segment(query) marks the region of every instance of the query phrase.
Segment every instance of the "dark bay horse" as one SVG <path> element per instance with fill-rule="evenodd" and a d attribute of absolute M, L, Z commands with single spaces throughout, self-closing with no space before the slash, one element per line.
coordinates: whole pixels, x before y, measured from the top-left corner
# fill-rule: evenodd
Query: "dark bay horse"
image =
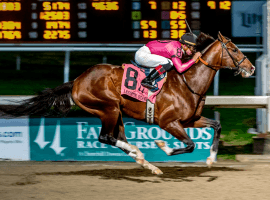
<path fill-rule="evenodd" d="M 155 107 L 154 123 L 158 125 L 179 140 L 186 144 L 186 148 L 174 149 L 166 147 L 164 140 L 154 141 L 168 156 L 192 152 L 196 146 L 187 134 L 184 128 L 193 127 L 212 127 L 214 130 L 214 139 L 207 162 L 210 167 L 214 161 L 218 150 L 218 146 L 221 129 L 220 122 L 200 116 L 205 103 L 205 95 L 214 78 L 217 71 L 222 68 L 228 68 L 236 70 L 236 74 L 240 74 L 244 77 L 249 77 L 254 73 L 255 68 L 252 64 L 235 45 L 230 40 L 219 33 L 217 41 L 210 37 L 211 43 L 202 52 L 202 60 L 193 65 L 190 69 L 183 74 L 180 74 L 174 69 L 168 72 L 167 76 L 167 80 L 157 97 Z M 119 147 L 123 151 L 134 159 L 139 164 L 146 168 L 150 169 L 154 174 L 162 174 L 161 170 L 156 167 L 145 160 L 143 155 L 136 146 L 128 144 L 125 134 L 122 113 L 139 120 L 145 120 L 145 115 L 146 103 L 137 101 L 129 97 L 125 97 L 121 96 L 121 85 L 123 73 L 122 67 L 109 64 L 99 64 L 90 68 L 73 81 L 64 84 L 53 89 L 47 89 L 43 91 L 37 96 L 26 101 L 14 108 L 8 107 L 2 107 L 0 110 L 9 115 L 16 116 L 35 114 L 43 115 L 52 109 L 62 112 L 67 112 L 71 106 L 70 98 L 82 109 L 100 118 L 102 122 L 102 127 L 99 138 L 100 142 Z"/>

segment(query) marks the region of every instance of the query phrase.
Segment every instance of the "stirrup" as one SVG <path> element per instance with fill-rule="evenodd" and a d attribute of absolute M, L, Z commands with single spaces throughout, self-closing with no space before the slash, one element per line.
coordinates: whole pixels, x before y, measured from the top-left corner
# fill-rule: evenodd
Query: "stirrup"
<path fill-rule="evenodd" d="M 156 88 L 156 86 L 150 84 L 146 82 L 147 83 L 142 83 L 140 84 L 147 88 L 152 90 Z"/>
<path fill-rule="evenodd" d="M 142 83 L 140 84 L 147 88 L 152 92 L 154 92 L 158 90 L 159 88 L 157 86 L 146 83 Z"/>

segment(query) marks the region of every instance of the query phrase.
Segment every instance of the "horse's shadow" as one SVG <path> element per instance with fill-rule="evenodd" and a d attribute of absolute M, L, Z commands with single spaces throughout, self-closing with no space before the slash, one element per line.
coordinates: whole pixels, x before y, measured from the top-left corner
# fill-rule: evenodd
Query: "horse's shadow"
<path fill-rule="evenodd" d="M 227 171 L 245 171 L 242 169 L 237 169 L 225 167 L 214 167 L 210 168 L 204 167 L 176 167 L 160 167 L 164 174 L 157 176 L 150 173 L 149 170 L 134 168 L 136 169 L 111 169 L 91 170 L 77 171 L 63 172 L 41 173 L 36 173 L 36 175 L 61 175 L 65 176 L 74 175 L 95 176 L 99 176 L 102 179 L 126 180 L 140 183 L 149 182 L 155 183 L 168 182 L 190 182 L 195 181 L 189 178 L 193 177 L 197 177 L 208 178 L 206 182 L 210 182 L 216 180 L 219 176 L 203 175 L 208 172 L 222 171 L 226 172 Z M 156 177 L 154 181 L 150 179 L 146 180 L 145 178 L 151 178 Z"/>

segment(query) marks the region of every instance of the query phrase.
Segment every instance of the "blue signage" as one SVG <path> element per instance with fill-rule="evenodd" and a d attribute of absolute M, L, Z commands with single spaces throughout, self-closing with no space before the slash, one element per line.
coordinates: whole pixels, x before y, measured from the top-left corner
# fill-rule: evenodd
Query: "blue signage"
<path fill-rule="evenodd" d="M 84 161 L 133 161 L 133 159 L 116 147 L 100 143 L 98 139 L 101 128 L 101 124 L 99 119 L 93 118 L 41 118 L 36 119 L 30 119 L 29 127 L 30 135 L 30 156 L 31 160 L 40 161 L 48 160 L 61 161 L 67 160 Z M 159 127 L 155 125 L 149 125 L 143 122 L 128 118 L 124 118 L 126 136 L 129 143 L 138 147 L 144 155 L 146 160 L 153 162 L 166 162 L 170 161 L 185 162 L 205 162 L 210 153 L 210 148 L 213 140 L 214 130 L 211 128 L 190 128 L 186 129 L 187 133 L 196 144 L 195 150 L 191 153 L 172 156 L 168 156 L 160 149 L 156 145 L 154 141 L 157 140 L 164 140 L 170 148 L 184 148 L 185 146 L 182 142 L 176 139 L 170 134 Z"/>

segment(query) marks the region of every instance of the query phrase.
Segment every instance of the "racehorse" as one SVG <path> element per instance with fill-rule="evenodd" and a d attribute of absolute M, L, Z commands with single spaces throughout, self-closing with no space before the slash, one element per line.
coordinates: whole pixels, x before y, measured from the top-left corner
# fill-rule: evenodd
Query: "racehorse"
<path fill-rule="evenodd" d="M 179 140 L 186 144 L 186 148 L 175 149 L 167 147 L 164 141 L 155 141 L 157 145 L 169 156 L 186 153 L 191 153 L 195 147 L 194 143 L 187 134 L 184 128 L 193 127 L 212 127 L 214 130 L 214 137 L 210 151 L 210 155 L 207 159 L 207 165 L 211 166 L 216 158 L 221 130 L 220 122 L 206 118 L 201 115 L 205 102 L 205 95 L 214 78 L 217 71 L 222 68 L 228 68 L 234 70 L 243 77 L 249 77 L 254 73 L 255 68 L 252 64 L 229 38 L 224 37 L 219 31 L 217 40 L 209 36 L 211 43 L 203 50 L 201 59 L 182 75 L 174 69 L 168 72 L 167 79 L 161 91 L 157 96 L 155 105 L 154 124 L 158 125 Z M 119 147 L 123 151 L 130 156 L 139 164 L 145 168 L 150 169 L 153 174 L 162 174 L 162 171 L 144 159 L 143 155 L 137 147 L 128 143 L 125 134 L 122 113 L 139 120 L 145 120 L 145 115 L 146 103 L 131 98 L 126 96 L 121 96 L 121 85 L 123 74 L 123 67 L 109 64 L 97 64 L 87 70 L 74 80 L 63 84 L 53 89 L 46 89 L 36 96 L 23 102 L 18 106 L 14 107 L 1 107 L 0 110 L 6 114 L 12 116 L 18 116 L 36 114 L 43 115 L 53 108 L 58 111 L 64 113 L 68 112 L 71 107 L 70 99 L 82 109 L 100 118 L 102 123 L 102 127 L 99 138 L 100 142 Z"/>

